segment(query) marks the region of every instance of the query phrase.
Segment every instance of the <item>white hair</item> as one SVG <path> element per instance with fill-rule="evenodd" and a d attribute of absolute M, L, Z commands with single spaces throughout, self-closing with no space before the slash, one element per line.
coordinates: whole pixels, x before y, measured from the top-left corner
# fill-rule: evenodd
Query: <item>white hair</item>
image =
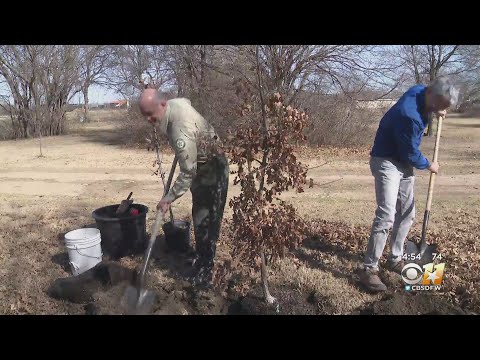
<path fill-rule="evenodd" d="M 435 79 L 429 86 L 430 90 L 431 90 L 432 94 L 438 95 L 443 97 L 449 101 L 451 107 L 457 103 L 459 90 L 455 88 L 451 81 L 445 76 L 440 76 Z"/>

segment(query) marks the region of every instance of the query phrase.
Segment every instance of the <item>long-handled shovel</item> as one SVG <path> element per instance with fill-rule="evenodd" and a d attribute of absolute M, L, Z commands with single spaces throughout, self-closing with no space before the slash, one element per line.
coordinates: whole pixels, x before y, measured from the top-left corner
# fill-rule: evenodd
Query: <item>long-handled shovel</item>
<path fill-rule="evenodd" d="M 433 190 L 436 174 L 431 172 L 430 177 L 426 207 L 424 215 L 421 239 L 420 245 L 410 240 L 407 241 L 406 246 L 406 252 L 409 259 L 416 259 L 415 262 L 425 264 L 433 262 L 435 254 L 437 251 L 437 244 L 432 244 L 428 245 L 426 241 L 426 233 L 431 209 L 433 194 Z M 433 162 L 436 162 L 438 158 L 439 145 L 442 126 L 443 118 L 441 115 L 438 119 L 438 125 L 435 146 L 433 160 Z"/>
<path fill-rule="evenodd" d="M 146 271 L 151 255 L 152 250 L 159 230 L 165 221 L 160 211 L 158 211 L 156 216 L 148 246 L 145 253 L 143 265 L 140 273 L 137 277 L 137 287 L 129 286 L 126 290 L 125 299 L 126 297 L 127 314 L 134 314 L 138 315 L 143 314 L 149 314 L 154 305 L 156 298 L 156 292 L 144 289 L 145 281 Z M 168 192 L 173 178 L 173 174 L 178 160 L 176 156 L 175 157 L 170 174 L 164 190 L 164 195 Z M 173 219 L 173 214 L 170 207 L 170 215 Z"/>

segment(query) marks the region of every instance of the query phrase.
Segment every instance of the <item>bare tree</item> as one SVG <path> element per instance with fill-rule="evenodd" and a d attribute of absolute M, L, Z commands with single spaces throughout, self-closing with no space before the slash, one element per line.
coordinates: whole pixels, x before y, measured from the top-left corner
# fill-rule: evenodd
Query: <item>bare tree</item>
<path fill-rule="evenodd" d="M 216 83 L 218 75 L 229 75 L 223 67 L 215 65 L 216 60 L 224 47 L 211 45 L 176 45 L 166 47 L 169 68 L 176 87 L 177 96 L 188 97 L 199 111 L 207 116 L 211 115 L 214 111 L 211 106 L 214 101 L 211 96 L 216 96 L 215 91 Z"/>
<path fill-rule="evenodd" d="M 65 118 L 66 106 L 73 95 L 81 90 L 77 87 L 79 76 L 79 57 L 78 46 L 38 45 L 11 45 L 0 47 L 0 74 L 8 85 L 12 102 L 7 108 L 10 115 L 15 138 L 24 137 L 62 134 L 65 129 Z"/>
<path fill-rule="evenodd" d="M 144 81 L 157 89 L 166 85 L 171 85 L 171 81 L 172 77 L 170 69 L 167 63 L 166 52 L 164 46 L 149 45 L 122 45 L 120 46 L 111 46 L 107 49 L 110 53 L 110 58 L 108 68 L 104 82 L 107 87 L 116 91 L 128 99 L 136 94 L 143 88 L 141 81 Z"/>
<path fill-rule="evenodd" d="M 110 54 L 108 46 L 104 45 L 97 45 L 93 46 L 80 46 L 80 64 L 81 68 L 80 77 L 80 88 L 84 98 L 83 115 L 84 121 L 88 121 L 89 117 L 88 113 L 89 109 L 89 101 L 88 94 L 90 86 L 96 84 L 105 85 L 104 77 L 107 69 L 110 64 Z"/>
<path fill-rule="evenodd" d="M 416 83 L 428 83 L 432 81 L 440 75 L 449 75 L 457 78 L 459 75 L 473 71 L 478 70 L 480 63 L 480 58 L 474 55 L 469 46 L 457 45 L 404 45 L 395 48 L 394 52 L 402 59 L 411 76 Z M 428 136 L 433 136 L 432 116 L 430 116 L 428 127 Z"/>

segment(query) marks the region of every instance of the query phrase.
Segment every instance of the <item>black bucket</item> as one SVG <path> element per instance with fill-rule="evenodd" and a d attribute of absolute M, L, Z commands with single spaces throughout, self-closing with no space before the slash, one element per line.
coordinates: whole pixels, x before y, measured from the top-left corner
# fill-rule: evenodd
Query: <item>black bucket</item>
<path fill-rule="evenodd" d="M 148 212 L 148 207 L 140 204 L 132 204 L 126 215 L 117 216 L 115 213 L 120 204 L 99 208 L 91 213 L 101 234 L 101 244 L 103 253 L 114 260 L 127 256 L 139 254 L 145 250 L 147 242 L 146 225 L 146 215 Z M 133 208 L 138 210 L 138 215 L 130 215 L 130 210 Z"/>
<path fill-rule="evenodd" d="M 174 223 L 170 222 L 165 223 L 162 228 L 165 234 L 165 241 L 169 249 L 175 251 L 184 253 L 188 251 L 191 247 L 190 228 L 190 222 L 181 220 L 174 220 Z"/>

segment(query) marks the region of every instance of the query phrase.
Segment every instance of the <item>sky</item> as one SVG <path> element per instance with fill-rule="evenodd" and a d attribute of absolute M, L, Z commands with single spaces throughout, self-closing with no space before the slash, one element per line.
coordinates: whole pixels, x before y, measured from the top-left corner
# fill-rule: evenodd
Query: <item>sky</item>
<path fill-rule="evenodd" d="M 93 104 L 94 103 L 102 104 L 124 98 L 120 95 L 111 90 L 94 85 L 89 88 L 89 102 Z M 83 103 L 83 97 L 81 94 L 77 94 L 72 98 L 71 103 L 76 104 Z M 9 92 L 8 86 L 4 83 L 0 83 L 0 95 L 7 95 Z"/>
<path fill-rule="evenodd" d="M 89 88 L 89 102 L 92 103 L 104 104 L 116 100 L 123 99 L 122 95 L 117 94 L 113 91 L 109 89 L 104 88 L 94 85 Z M 75 104 L 83 103 L 83 94 L 78 94 L 74 96 L 71 102 Z"/>

